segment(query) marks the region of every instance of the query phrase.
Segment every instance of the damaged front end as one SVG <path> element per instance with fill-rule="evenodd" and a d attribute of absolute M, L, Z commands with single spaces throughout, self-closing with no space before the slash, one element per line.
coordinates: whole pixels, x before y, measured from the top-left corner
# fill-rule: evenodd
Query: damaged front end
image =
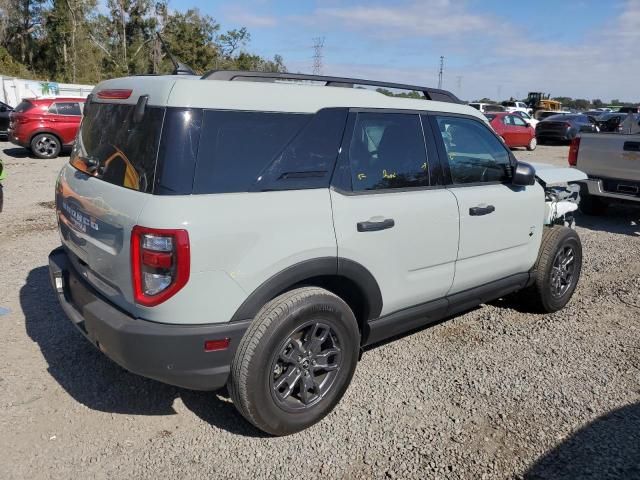
<path fill-rule="evenodd" d="M 532 163 L 536 171 L 536 176 L 539 182 L 543 186 L 545 193 L 545 214 L 544 225 L 563 225 L 571 228 L 575 227 L 574 213 L 578 208 L 580 200 L 580 182 L 587 179 L 587 175 L 583 172 L 574 168 L 560 167 L 546 164 Z"/>

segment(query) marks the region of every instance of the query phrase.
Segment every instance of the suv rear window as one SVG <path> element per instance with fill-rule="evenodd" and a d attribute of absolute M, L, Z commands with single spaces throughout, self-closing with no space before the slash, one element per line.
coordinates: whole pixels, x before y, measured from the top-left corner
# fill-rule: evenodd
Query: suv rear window
<path fill-rule="evenodd" d="M 29 110 L 34 107 L 33 103 L 29 102 L 30 101 L 23 100 L 23 101 L 19 103 L 15 109 L 12 111 L 15 113 L 23 113 Z"/>
<path fill-rule="evenodd" d="M 156 163 L 156 159 L 165 109 L 156 107 L 147 107 L 142 119 L 137 124 L 133 118 L 135 105 L 108 104 L 94 103 L 85 109 L 85 114 L 70 161 L 75 167 L 110 183 L 127 188 L 151 193 L 153 186 L 153 181 Z"/>

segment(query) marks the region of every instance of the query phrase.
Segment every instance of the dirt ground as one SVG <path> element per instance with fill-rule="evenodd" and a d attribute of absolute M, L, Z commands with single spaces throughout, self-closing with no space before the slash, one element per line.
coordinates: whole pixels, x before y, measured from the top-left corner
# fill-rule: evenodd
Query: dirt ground
<path fill-rule="evenodd" d="M 302 433 L 283 438 L 266 437 L 247 424 L 234 409 L 225 393 L 193 392 L 157 383 L 126 372 L 89 345 L 66 319 L 48 283 L 47 254 L 59 244 L 53 207 L 55 177 L 68 158 L 44 161 L 29 157 L 22 149 L 0 142 L 0 152 L 9 176 L 5 183 L 5 210 L 0 217 L 0 478 L 243 478 L 520 478 L 640 478 L 640 210 L 616 205 L 603 217 L 577 217 L 577 229 L 584 246 L 583 277 L 568 308 L 551 316 L 528 313 L 513 299 L 504 299 L 365 352 L 349 390 L 335 411 L 319 424 Z M 566 165 L 567 146 L 541 146 L 534 152 L 516 151 L 520 159 Z"/>

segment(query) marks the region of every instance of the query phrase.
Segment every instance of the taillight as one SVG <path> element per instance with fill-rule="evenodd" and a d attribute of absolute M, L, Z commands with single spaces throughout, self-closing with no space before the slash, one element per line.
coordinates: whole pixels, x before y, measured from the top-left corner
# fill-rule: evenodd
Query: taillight
<path fill-rule="evenodd" d="M 580 138 L 581 137 L 577 136 L 572 139 L 569 151 L 568 158 L 568 162 L 570 166 L 576 166 L 577 164 L 578 155 L 580 143 Z"/>
<path fill-rule="evenodd" d="M 131 260 L 134 298 L 136 303 L 146 306 L 155 306 L 165 301 L 174 295 L 185 286 L 189 279 L 190 273 L 190 248 L 188 231 L 180 229 L 153 229 L 134 225 L 131 236 Z"/>

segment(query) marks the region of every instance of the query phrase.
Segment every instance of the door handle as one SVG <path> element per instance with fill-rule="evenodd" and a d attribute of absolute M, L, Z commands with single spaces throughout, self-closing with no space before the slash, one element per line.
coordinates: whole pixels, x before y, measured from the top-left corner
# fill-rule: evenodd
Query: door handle
<path fill-rule="evenodd" d="M 484 205 L 482 204 L 477 206 L 469 208 L 469 215 L 472 216 L 480 216 L 489 214 L 494 212 L 496 208 L 492 205 Z"/>
<path fill-rule="evenodd" d="M 394 227 L 395 223 L 393 219 L 386 219 L 379 221 L 365 221 L 357 223 L 357 232 L 363 232 L 378 231 L 388 229 Z"/>

